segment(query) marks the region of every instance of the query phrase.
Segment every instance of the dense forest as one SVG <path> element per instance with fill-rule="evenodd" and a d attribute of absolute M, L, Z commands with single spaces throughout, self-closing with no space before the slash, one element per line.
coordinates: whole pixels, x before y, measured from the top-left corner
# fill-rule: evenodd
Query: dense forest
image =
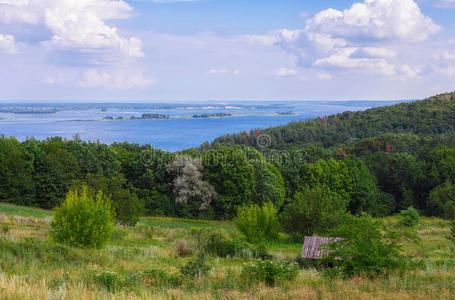
<path fill-rule="evenodd" d="M 296 222 L 305 222 L 305 217 L 320 218 L 321 225 L 345 213 L 359 214 L 365 212 L 375 216 L 389 215 L 412 206 L 428 216 L 455 218 L 455 93 L 436 96 L 426 100 L 372 109 L 362 112 L 348 112 L 263 130 L 258 130 L 220 137 L 211 144 L 205 143 L 200 148 L 174 153 L 153 149 L 147 145 L 124 143 L 104 144 L 97 142 L 84 142 L 78 136 L 69 141 L 56 137 L 41 141 L 31 138 L 21 142 L 12 137 L 1 136 L 0 141 L 0 202 L 47 208 L 53 208 L 61 203 L 71 188 L 84 185 L 110 195 L 119 223 L 134 224 L 140 214 L 211 219 L 232 219 L 241 205 L 272 203 L 282 218 L 285 230 L 291 233 L 311 233 L 319 229 L 304 224 L 296 229 Z M 306 232 L 295 232 L 304 228 Z"/>

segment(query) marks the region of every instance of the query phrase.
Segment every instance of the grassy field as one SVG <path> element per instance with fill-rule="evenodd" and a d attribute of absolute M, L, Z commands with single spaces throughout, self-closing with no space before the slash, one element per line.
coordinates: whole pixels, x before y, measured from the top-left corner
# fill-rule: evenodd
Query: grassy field
<path fill-rule="evenodd" d="M 197 241 L 192 233 L 195 228 L 218 228 L 235 235 L 233 225 L 229 222 L 201 221 L 164 218 L 145 218 L 134 228 L 117 227 L 108 246 L 101 250 L 82 250 L 52 243 L 47 239 L 52 215 L 47 211 L 0 204 L 0 299 L 230 299 L 455 299 L 455 246 L 444 237 L 448 231 L 447 223 L 438 219 L 423 218 L 417 228 L 421 241 L 416 245 L 406 245 L 407 251 L 418 259 L 425 260 L 421 268 L 403 275 L 393 275 L 376 279 L 361 278 L 329 280 L 323 278 L 315 269 L 302 269 L 294 282 L 283 283 L 275 287 L 268 287 L 263 284 L 246 285 L 241 281 L 239 274 L 244 264 L 255 259 L 249 257 L 231 258 L 208 257 L 208 262 L 211 268 L 207 276 L 177 280 L 180 267 L 195 256 L 195 252 L 185 257 L 179 256 L 175 248 L 184 240 L 189 249 L 197 249 Z M 270 246 L 270 251 L 276 260 L 289 260 L 297 256 L 301 249 L 301 244 L 283 241 Z M 151 270 L 161 270 L 169 275 L 169 280 L 151 279 L 144 275 Z"/>

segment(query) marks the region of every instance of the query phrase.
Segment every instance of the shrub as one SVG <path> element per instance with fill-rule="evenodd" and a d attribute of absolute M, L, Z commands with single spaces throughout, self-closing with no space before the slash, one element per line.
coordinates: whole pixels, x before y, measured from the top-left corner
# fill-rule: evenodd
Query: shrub
<path fill-rule="evenodd" d="M 109 198 L 104 197 L 102 192 L 98 192 L 94 198 L 91 197 L 87 187 L 82 188 L 68 192 L 67 196 L 63 203 L 54 210 L 54 218 L 51 224 L 51 230 L 50 235 L 55 241 L 67 244 L 75 247 L 102 248 L 109 240 L 112 234 L 114 227 L 114 217 Z"/>
<path fill-rule="evenodd" d="M 122 281 L 120 277 L 117 273 L 109 271 L 104 271 L 95 275 L 96 281 L 99 284 L 109 291 L 112 291 L 116 289 L 122 285 Z"/>
<path fill-rule="evenodd" d="M 329 234 L 332 236 L 345 238 L 341 241 L 330 244 L 326 247 L 332 251 L 320 261 L 324 263 L 337 266 L 335 269 L 323 269 L 324 274 L 329 276 L 336 275 L 347 277 L 366 275 L 371 277 L 396 271 L 403 271 L 410 266 L 410 258 L 404 255 L 402 249 L 402 239 L 407 238 L 402 233 L 389 226 L 385 226 L 380 220 L 376 220 L 366 214 L 359 217 L 352 217 Z"/>
<path fill-rule="evenodd" d="M 288 205 L 282 214 L 281 219 L 282 227 L 286 232 L 298 237 L 302 237 L 308 235 L 313 235 L 314 233 L 323 234 L 344 222 L 346 215 L 347 202 L 341 196 L 326 189 L 319 188 L 306 189 L 302 192 L 297 192 L 294 197 L 294 201 Z"/>
<path fill-rule="evenodd" d="M 418 211 L 412 207 L 409 207 L 408 209 L 400 211 L 401 218 L 400 223 L 405 226 L 408 227 L 412 227 L 416 226 L 419 222 L 420 221 L 420 217 Z"/>
<path fill-rule="evenodd" d="M 434 188 L 430 193 L 428 200 L 428 210 L 432 215 L 442 217 L 449 220 L 455 218 L 455 185 L 449 181 L 446 182 Z"/>
<path fill-rule="evenodd" d="M 210 269 L 210 266 L 207 265 L 205 261 L 205 256 L 201 253 L 196 259 L 190 260 L 187 264 L 182 267 L 181 267 L 180 271 L 182 275 L 195 276 L 202 276 L 206 274 Z"/>
<path fill-rule="evenodd" d="M 447 236 L 447 238 L 453 242 L 454 244 L 455 242 L 455 219 L 453 220 L 449 223 L 449 228 L 450 230 Z"/>
<path fill-rule="evenodd" d="M 295 279 L 298 274 L 298 265 L 294 263 L 274 261 L 263 261 L 259 260 L 252 263 L 246 264 L 244 265 L 242 270 L 240 276 L 245 283 L 249 284 L 257 282 L 264 282 L 269 286 L 273 286 L 282 282 L 287 281 L 291 281 Z"/>
<path fill-rule="evenodd" d="M 272 203 L 268 202 L 261 207 L 257 205 L 245 206 L 239 207 L 236 218 L 234 219 L 234 223 L 237 229 L 246 237 L 249 242 L 256 242 L 254 243 L 265 241 L 274 240 L 278 237 L 279 227 L 279 222 L 277 216 L 277 210 Z"/>
<path fill-rule="evenodd" d="M 207 252 L 221 257 L 232 256 L 236 255 L 236 246 L 232 240 L 228 237 L 224 231 L 220 230 L 211 231 L 207 234 L 206 241 L 206 246 Z"/>
<path fill-rule="evenodd" d="M 180 240 L 181 241 L 177 241 L 175 248 L 177 255 L 181 257 L 184 257 L 191 254 L 192 253 L 192 249 L 191 249 L 186 241 Z"/>
<path fill-rule="evenodd" d="M 112 194 L 111 198 L 112 200 L 112 204 L 115 210 L 115 215 L 118 222 L 123 225 L 128 226 L 132 226 L 136 225 L 139 220 L 139 217 L 142 213 L 144 207 L 143 202 L 139 199 L 135 193 L 131 193 L 128 189 L 120 189 Z"/>
<path fill-rule="evenodd" d="M 168 274 L 164 271 L 160 269 L 152 268 L 154 269 L 148 269 L 143 272 L 143 278 L 145 282 L 151 285 L 161 286 L 176 287 L 180 285 L 181 285 L 182 281 L 181 277 L 177 274 Z"/>

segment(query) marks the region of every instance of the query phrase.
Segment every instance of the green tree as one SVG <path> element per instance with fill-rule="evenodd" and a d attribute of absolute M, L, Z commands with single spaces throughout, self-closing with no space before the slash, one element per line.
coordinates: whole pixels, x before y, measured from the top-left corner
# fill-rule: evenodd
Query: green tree
<path fill-rule="evenodd" d="M 448 181 L 446 182 L 434 188 L 431 192 L 429 196 L 428 205 L 428 210 L 431 215 L 445 218 L 446 219 L 455 219 L 455 185 Z"/>
<path fill-rule="evenodd" d="M 255 172 L 253 167 L 249 162 L 245 153 L 241 147 L 233 147 L 219 146 L 203 156 L 203 161 L 205 173 L 205 177 L 215 189 L 219 196 L 216 200 L 212 202 L 216 217 L 222 219 L 230 219 L 236 214 L 237 208 L 243 204 L 251 204 L 254 191 L 255 191 Z"/>
<path fill-rule="evenodd" d="M 143 214 L 144 205 L 143 201 L 139 199 L 135 193 L 130 191 L 126 186 L 127 182 L 122 173 L 111 178 L 107 178 L 97 174 L 87 174 L 84 180 L 75 182 L 76 187 L 87 185 L 92 193 L 96 191 L 102 191 L 104 195 L 108 196 L 110 198 L 117 222 L 124 225 L 133 226 L 139 221 L 139 217 Z M 96 195 L 92 195 L 93 198 Z"/>
<path fill-rule="evenodd" d="M 301 192 L 297 192 L 293 200 L 285 209 L 281 215 L 281 223 L 283 228 L 286 232 L 296 236 L 302 237 L 308 235 L 312 235 L 316 233 L 322 234 L 332 229 L 340 224 L 345 218 L 348 201 L 336 193 L 332 192 L 328 188 L 317 187 L 312 189 L 305 189 Z"/>
<path fill-rule="evenodd" d="M 3 136 L 0 139 L 0 201 L 13 203 L 21 205 L 29 205 L 32 203 L 34 196 L 35 186 L 32 179 L 33 165 L 31 161 L 27 159 L 24 150 L 19 142 L 14 138 L 7 138 Z"/>

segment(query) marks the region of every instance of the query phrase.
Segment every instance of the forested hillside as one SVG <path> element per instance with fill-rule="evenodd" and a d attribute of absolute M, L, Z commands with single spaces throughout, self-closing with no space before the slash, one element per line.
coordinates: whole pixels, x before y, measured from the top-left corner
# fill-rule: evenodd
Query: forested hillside
<path fill-rule="evenodd" d="M 277 149 L 288 149 L 305 144 L 312 143 L 325 147 L 330 147 L 364 138 L 373 137 L 387 133 L 408 133 L 423 136 L 434 136 L 453 133 L 455 129 L 455 92 L 432 97 L 426 100 L 375 108 L 359 112 L 348 112 L 300 122 L 294 122 L 287 125 L 261 130 L 257 129 L 233 135 L 225 135 L 215 140 L 212 144 L 232 145 L 237 144 L 260 148 L 257 137 L 258 134 L 267 134 L 270 139 L 270 148 Z"/>
<path fill-rule="evenodd" d="M 111 197 L 118 221 L 124 224 L 135 224 L 141 214 L 212 219 L 232 219 L 242 205 L 272 203 L 283 219 L 283 228 L 291 233 L 299 233 L 291 226 L 297 220 L 307 220 L 305 235 L 322 230 L 312 223 L 334 220 L 337 215 L 368 213 L 374 216 L 389 215 L 412 206 L 427 215 L 455 218 L 455 210 L 455 97 L 453 93 L 433 97 L 426 100 L 373 109 L 363 112 L 350 112 L 269 129 L 222 137 L 216 140 L 213 145 L 204 144 L 200 149 L 191 149 L 177 153 L 170 153 L 135 144 L 119 143 L 108 145 L 97 142 L 84 142 L 77 137 L 68 141 L 58 137 L 40 141 L 32 138 L 21 142 L 12 137 L 0 137 L 0 202 L 40 207 L 49 209 L 60 205 L 69 190 L 85 185 L 94 190 L 100 190 Z M 303 207 L 307 209 L 298 216 L 293 213 Z M 319 216 L 319 221 L 308 213 Z"/>

